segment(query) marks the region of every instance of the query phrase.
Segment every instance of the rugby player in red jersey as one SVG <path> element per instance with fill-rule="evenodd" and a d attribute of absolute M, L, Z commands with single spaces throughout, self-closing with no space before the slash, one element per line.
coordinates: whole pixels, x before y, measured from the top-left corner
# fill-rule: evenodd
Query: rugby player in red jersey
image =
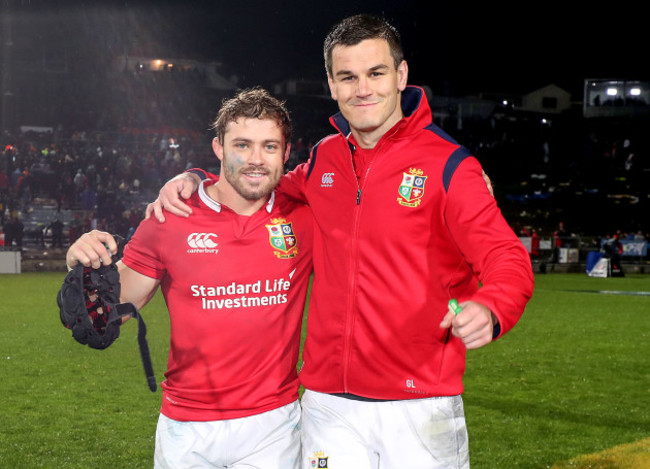
<path fill-rule="evenodd" d="M 274 191 L 290 152 L 291 124 L 285 105 L 260 88 L 242 91 L 222 105 L 214 125 L 213 151 L 221 163 L 221 176 L 204 181 L 187 202 L 195 214 L 191 219 L 175 217 L 163 225 L 154 220 L 143 220 L 124 249 L 124 256 L 118 263 L 121 286 L 121 300 L 142 308 L 161 287 L 170 315 L 170 349 L 163 387 L 162 407 L 157 428 L 154 461 L 154 468 L 214 467 L 276 469 L 298 468 L 300 453 L 300 411 L 296 365 L 298 358 L 302 316 L 312 264 L 312 216 L 309 208 Z M 69 249 L 66 260 L 70 268 L 78 263 L 97 268 L 102 263 L 109 263 L 118 246 L 110 233 L 95 231 L 82 235 Z"/>

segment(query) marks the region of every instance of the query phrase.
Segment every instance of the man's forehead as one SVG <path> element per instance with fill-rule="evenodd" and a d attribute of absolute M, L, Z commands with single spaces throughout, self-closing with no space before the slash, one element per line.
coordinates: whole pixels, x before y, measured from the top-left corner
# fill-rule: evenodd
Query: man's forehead
<path fill-rule="evenodd" d="M 383 39 L 367 39 L 353 45 L 347 45 L 337 44 L 332 50 L 332 66 L 334 74 L 341 69 L 355 68 L 360 67 L 375 67 L 381 65 L 393 66 L 393 60 L 388 42 Z"/>
<path fill-rule="evenodd" d="M 274 139 L 281 140 L 283 135 L 282 130 L 276 120 L 269 118 L 257 118 L 239 117 L 234 121 L 230 121 L 227 125 L 225 131 L 225 136 L 232 138 L 241 138 L 249 140 L 263 140 Z"/>

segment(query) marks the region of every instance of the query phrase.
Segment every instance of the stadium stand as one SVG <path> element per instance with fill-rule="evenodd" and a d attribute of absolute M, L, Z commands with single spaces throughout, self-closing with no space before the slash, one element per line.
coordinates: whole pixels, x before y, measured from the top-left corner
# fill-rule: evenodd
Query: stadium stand
<path fill-rule="evenodd" d="M 75 114 L 68 109 L 58 122 L 37 122 L 41 127 L 15 129 L 0 136 L 0 222 L 4 232 L 14 216 L 24 224 L 23 249 L 35 252 L 53 248 L 52 222 L 57 219 L 63 223 L 63 248 L 80 232 L 95 227 L 128 236 L 142 217 L 146 204 L 156 198 L 158 189 L 167 179 L 189 167 L 197 166 L 217 171 L 211 148 L 211 120 L 226 92 L 199 86 L 202 78 L 195 74 L 135 73 L 125 71 L 112 77 L 111 86 L 103 89 L 90 101 L 74 100 Z M 559 221 L 567 222 L 567 235 L 577 243 L 583 261 L 599 240 L 619 229 L 627 233 L 641 231 L 648 239 L 650 204 L 650 145 L 645 132 L 647 119 L 586 120 L 574 113 L 553 117 L 553 125 L 541 124 L 540 117 L 497 108 L 488 118 L 464 119 L 460 127 L 453 119 L 437 123 L 456 140 L 466 145 L 479 159 L 492 180 L 496 196 L 505 215 L 516 230 L 534 231 L 546 247 Z M 287 170 L 306 160 L 311 146 L 330 131 L 327 117 L 336 111 L 334 102 L 325 96 L 279 96 L 287 101 L 294 123 L 293 150 Z"/>

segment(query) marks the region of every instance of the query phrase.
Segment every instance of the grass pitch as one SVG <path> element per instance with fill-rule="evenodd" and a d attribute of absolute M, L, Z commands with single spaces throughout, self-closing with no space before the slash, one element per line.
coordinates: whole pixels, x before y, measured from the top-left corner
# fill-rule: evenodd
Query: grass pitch
<path fill-rule="evenodd" d="M 472 468 L 650 468 L 650 360 L 650 276 L 598 279 L 581 274 L 537 275 L 535 293 L 520 323 L 507 336 L 485 348 L 468 352 L 465 400 Z M 155 430 L 162 392 L 152 393 L 147 388 L 137 346 L 137 322 L 126 323 L 117 342 L 102 352 L 77 344 L 59 322 L 56 298 L 64 273 L 25 273 L 18 275 L 0 275 L 0 423 L 0 468 L 151 468 Z M 149 343 L 158 382 L 162 381 L 168 350 L 169 320 L 160 294 L 142 311 L 147 323 Z"/>
<path fill-rule="evenodd" d="M 590 467 L 603 467 L 564 462 L 581 455 L 593 453 L 650 436 L 650 364 L 648 360 L 650 330 L 650 276 L 629 276 L 625 278 L 590 278 L 583 274 L 537 275 L 535 293 L 518 325 L 508 334 L 488 347 L 468 353 L 465 400 L 470 442 L 470 457 L 474 468 L 503 468 Z M 622 460 L 616 465 L 606 467 L 641 469 Z"/>

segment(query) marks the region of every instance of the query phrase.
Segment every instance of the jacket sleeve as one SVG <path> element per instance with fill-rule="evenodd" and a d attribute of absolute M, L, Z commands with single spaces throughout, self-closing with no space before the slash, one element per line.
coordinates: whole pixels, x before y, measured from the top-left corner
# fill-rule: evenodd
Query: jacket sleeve
<path fill-rule="evenodd" d="M 460 163 L 449 184 L 445 214 L 446 220 L 451 236 L 474 273 L 481 283 L 481 287 L 470 300 L 480 303 L 489 308 L 498 319 L 500 327 L 498 338 L 511 329 L 517 323 L 533 293 L 534 281 L 530 259 L 527 250 L 507 223 L 489 190 L 480 165 L 474 157 L 468 157 Z"/>
<path fill-rule="evenodd" d="M 306 190 L 306 185 L 309 175 L 309 171 L 311 159 L 306 163 L 300 164 L 294 169 L 286 174 L 281 180 L 277 189 L 282 192 L 290 198 L 299 203 L 307 203 Z"/>
<path fill-rule="evenodd" d="M 187 173 L 191 173 L 195 174 L 199 176 L 201 180 L 210 179 L 215 179 L 216 177 L 215 175 L 207 171 L 200 168 L 192 168 L 185 171 L 183 172 Z"/>

